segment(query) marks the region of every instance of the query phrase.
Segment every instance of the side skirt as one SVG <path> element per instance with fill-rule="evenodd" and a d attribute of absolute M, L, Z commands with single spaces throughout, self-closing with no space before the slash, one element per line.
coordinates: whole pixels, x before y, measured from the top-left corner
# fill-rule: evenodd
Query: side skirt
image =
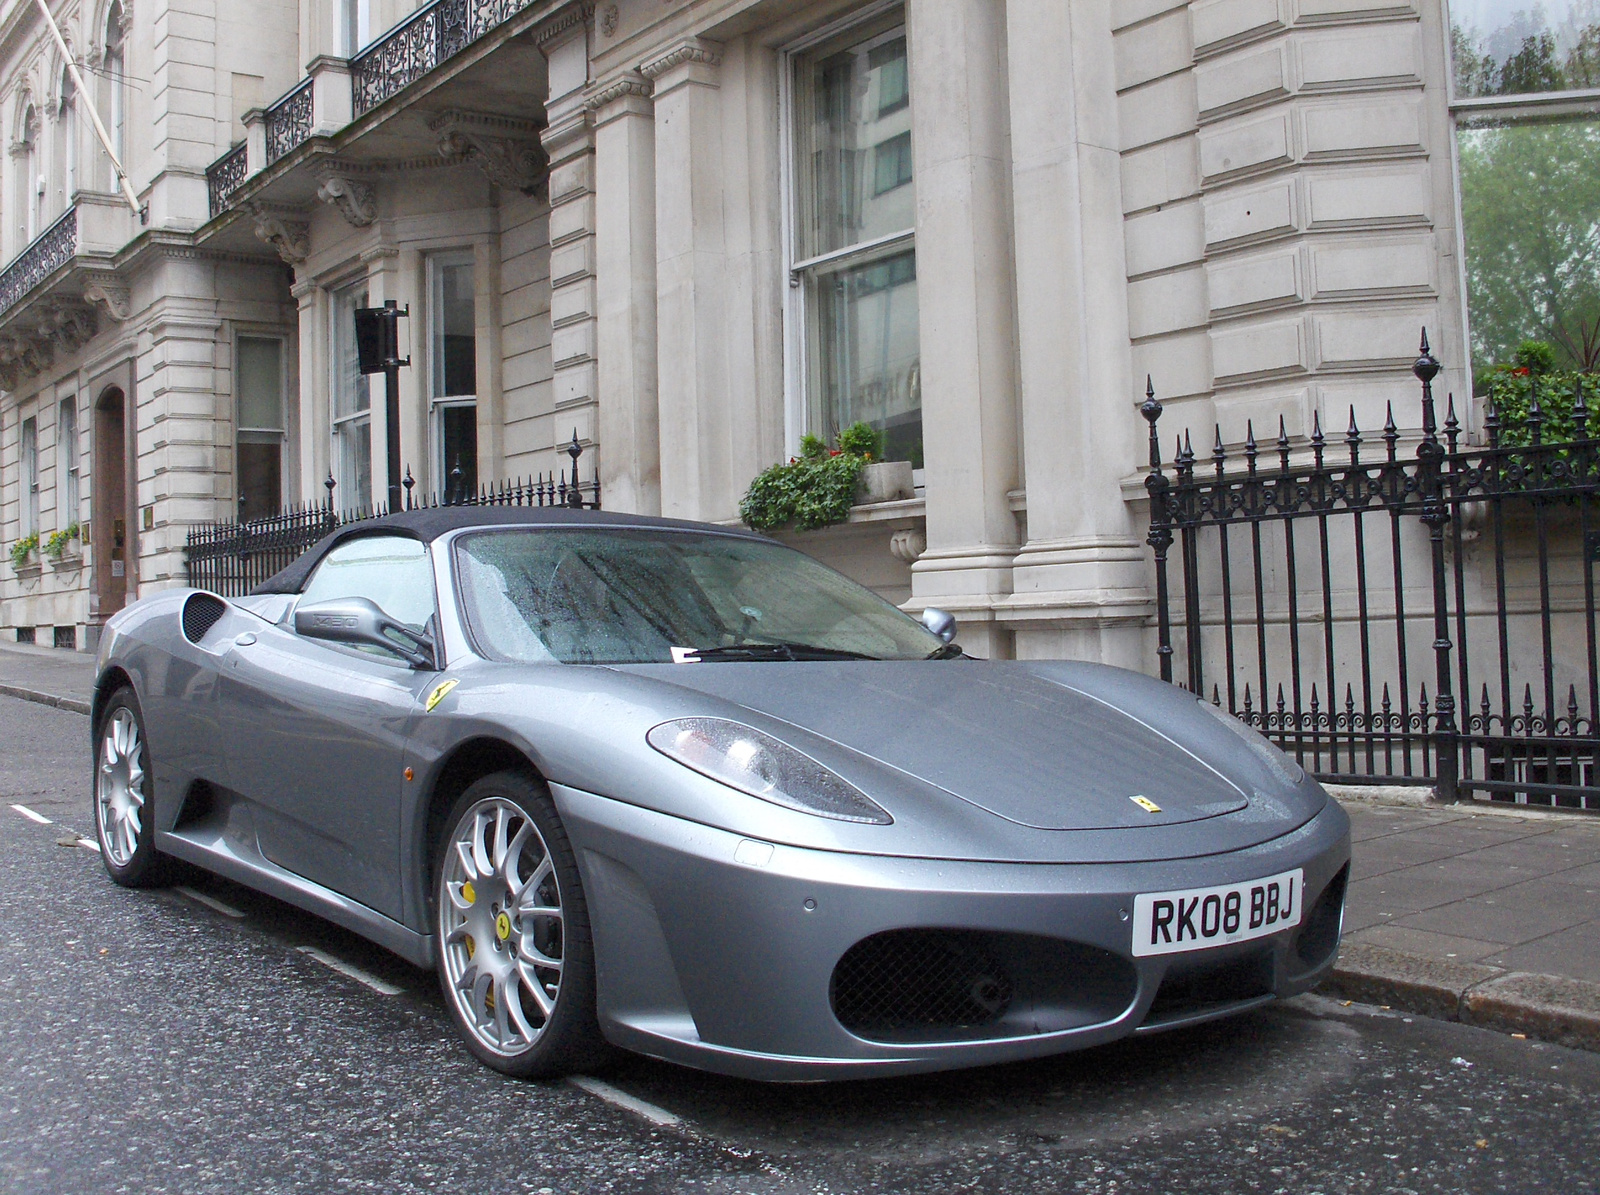
<path fill-rule="evenodd" d="M 332 890 L 277 866 L 237 836 L 226 835 L 213 825 L 203 823 L 172 832 L 157 832 L 156 849 L 324 918 L 370 940 L 419 967 L 432 969 L 435 964 L 433 939 Z"/>

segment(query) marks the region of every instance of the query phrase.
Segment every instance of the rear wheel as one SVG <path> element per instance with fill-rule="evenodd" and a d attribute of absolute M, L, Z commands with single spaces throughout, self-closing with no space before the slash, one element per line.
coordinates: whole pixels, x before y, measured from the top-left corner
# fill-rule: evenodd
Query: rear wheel
<path fill-rule="evenodd" d="M 95 742 L 94 803 L 96 835 L 104 864 L 113 881 L 128 887 L 154 887 L 170 881 L 171 861 L 155 850 L 152 786 L 144 726 L 137 699 L 131 687 L 123 686 L 112 695 L 102 716 Z"/>
<path fill-rule="evenodd" d="M 553 1077 L 594 1066 L 609 1054 L 596 1020 L 594 962 L 585 902 L 574 855 L 551 798 L 542 785 L 517 773 L 498 773 L 476 781 L 459 798 L 446 821 L 435 875 L 436 939 L 441 984 L 448 1006 L 470 1049 L 480 1060 L 505 1074 L 527 1078 Z"/>

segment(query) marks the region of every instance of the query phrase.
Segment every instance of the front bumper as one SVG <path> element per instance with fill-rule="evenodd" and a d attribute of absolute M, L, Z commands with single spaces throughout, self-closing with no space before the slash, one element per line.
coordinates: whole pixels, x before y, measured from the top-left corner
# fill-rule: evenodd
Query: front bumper
<path fill-rule="evenodd" d="M 762 1080 L 816 1080 L 994 1064 L 1088 1047 L 1133 1034 L 1194 1023 L 1309 990 L 1333 965 L 1350 844 L 1348 819 L 1335 802 L 1294 832 L 1245 850 L 1191 859 L 1123 864 L 1029 864 L 913 859 L 828 852 L 764 843 L 568 787 L 551 785 L 578 856 L 595 944 L 600 1024 L 609 1040 L 633 1051 L 712 1071 Z M 835 967 L 862 939 L 899 930 L 956 931 L 960 940 L 995 944 L 993 953 L 1012 952 L 1018 999 L 1002 1022 L 914 1033 L 851 1032 L 836 1014 Z M 1129 917 L 1136 894 L 1243 882 L 1296 868 L 1304 869 L 1305 912 L 1299 925 L 1269 938 L 1175 955 L 1134 958 Z M 1040 944 L 1061 947 L 1066 962 L 1041 961 Z M 1093 974 L 1080 993 L 1069 976 Z"/>

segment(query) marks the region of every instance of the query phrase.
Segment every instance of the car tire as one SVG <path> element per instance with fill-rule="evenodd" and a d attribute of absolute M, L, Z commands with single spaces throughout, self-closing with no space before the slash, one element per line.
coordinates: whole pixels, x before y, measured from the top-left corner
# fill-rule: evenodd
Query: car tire
<path fill-rule="evenodd" d="M 510 1076 L 533 1079 L 557 1077 L 602 1065 L 612 1054 L 597 1025 L 594 957 L 585 900 L 576 858 L 550 794 L 541 782 L 517 773 L 499 772 L 475 781 L 453 804 L 436 847 L 431 889 L 438 974 L 446 1004 L 468 1048 L 483 1063 Z"/>
<path fill-rule="evenodd" d="M 106 704 L 95 731 L 92 788 L 93 816 L 97 842 L 107 874 L 118 884 L 132 888 L 151 888 L 172 882 L 173 861 L 155 849 L 154 786 L 147 739 L 139 703 L 132 688 L 125 685 L 116 690 Z"/>

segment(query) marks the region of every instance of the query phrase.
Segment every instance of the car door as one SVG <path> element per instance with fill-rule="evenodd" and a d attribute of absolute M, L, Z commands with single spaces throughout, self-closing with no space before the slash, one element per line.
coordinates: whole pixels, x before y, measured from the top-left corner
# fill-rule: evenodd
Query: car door
<path fill-rule="evenodd" d="M 224 669 L 221 699 L 234 787 L 252 803 L 261 850 L 273 863 L 392 917 L 400 914 L 398 803 L 402 784 L 402 756 L 414 711 L 436 677 L 379 648 L 352 647 L 299 636 L 290 618 L 233 641 Z M 312 574 L 296 605 L 350 597 L 368 597 L 398 621 L 423 630 L 435 616 L 432 570 L 425 544 L 400 536 L 372 535 L 348 541 L 331 551 Z"/>

